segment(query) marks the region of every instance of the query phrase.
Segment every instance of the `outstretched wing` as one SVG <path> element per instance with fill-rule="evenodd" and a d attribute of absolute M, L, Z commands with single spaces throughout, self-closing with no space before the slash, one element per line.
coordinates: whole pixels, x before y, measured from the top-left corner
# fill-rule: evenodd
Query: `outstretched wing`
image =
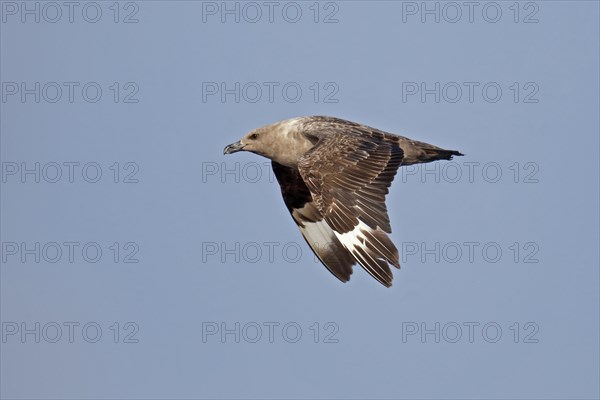
<path fill-rule="evenodd" d="M 351 131 L 324 135 L 317 145 L 300 158 L 298 168 L 301 176 L 312 197 L 316 209 L 342 245 L 351 253 L 355 260 L 376 279 L 386 286 L 391 286 L 392 274 L 388 264 L 399 268 L 398 251 L 387 235 L 391 229 L 384 198 L 402 161 L 404 153 L 398 144 L 397 138 L 378 131 L 360 132 Z"/>
<path fill-rule="evenodd" d="M 332 274 L 343 282 L 349 281 L 352 270 L 352 266 L 356 263 L 354 259 L 341 243 L 332 229 L 323 219 L 322 215 L 314 203 L 310 192 L 299 173 L 297 169 L 284 166 L 272 161 L 272 168 L 279 183 L 284 201 L 293 218 L 310 247 Z"/>

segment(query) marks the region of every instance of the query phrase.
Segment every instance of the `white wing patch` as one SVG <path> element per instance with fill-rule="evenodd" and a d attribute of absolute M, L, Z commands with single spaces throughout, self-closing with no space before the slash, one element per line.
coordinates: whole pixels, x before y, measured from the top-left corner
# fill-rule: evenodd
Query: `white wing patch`
<path fill-rule="evenodd" d="M 391 286 L 392 275 L 388 263 L 386 255 L 376 249 L 386 244 L 380 242 L 377 238 L 382 232 L 377 229 L 373 229 L 363 222 L 359 220 L 359 224 L 351 231 L 342 234 L 335 231 L 333 231 L 342 244 L 352 255 L 374 278 L 383 283 L 388 282 Z"/>
<path fill-rule="evenodd" d="M 359 220 L 359 224 L 351 231 L 341 234 L 334 231 L 335 234 L 343 245 L 351 252 L 352 252 L 355 247 L 363 247 L 366 240 L 366 237 L 362 231 L 365 230 L 372 230 L 363 222 Z"/>

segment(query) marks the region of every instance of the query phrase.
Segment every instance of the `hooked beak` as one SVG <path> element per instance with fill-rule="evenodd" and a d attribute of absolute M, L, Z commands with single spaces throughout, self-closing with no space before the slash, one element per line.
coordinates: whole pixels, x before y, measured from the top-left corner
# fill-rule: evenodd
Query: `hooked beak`
<path fill-rule="evenodd" d="M 224 148 L 223 154 L 230 154 L 243 150 L 243 148 L 246 146 L 240 142 L 242 141 L 238 141 L 229 145 Z"/>

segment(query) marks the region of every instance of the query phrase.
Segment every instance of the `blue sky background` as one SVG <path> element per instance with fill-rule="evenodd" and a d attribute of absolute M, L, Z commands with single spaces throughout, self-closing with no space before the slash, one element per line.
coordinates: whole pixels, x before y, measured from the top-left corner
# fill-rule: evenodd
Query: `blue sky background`
<path fill-rule="evenodd" d="M 94 4 L 80 3 L 69 22 L 69 8 L 61 6 L 61 17 L 45 2 L 1 2 L 1 238 L 2 242 L 0 396 L 9 398 L 599 398 L 599 201 L 598 3 L 594 1 L 480 2 L 469 21 L 469 8 L 428 2 L 441 15 L 423 14 L 422 2 L 360 1 L 275 3 L 271 23 L 265 3 L 238 4 L 240 15 L 223 15 L 223 2 L 176 1 L 100 2 L 97 23 Z M 313 114 L 338 116 L 465 153 L 465 157 L 399 173 L 387 201 L 395 242 L 402 253 L 402 269 L 395 272 L 394 286 L 387 290 L 357 266 L 349 283 L 341 284 L 315 259 L 289 216 L 265 160 L 251 154 L 222 155 L 222 148 L 255 127 L 290 117 Z M 223 83 L 230 89 L 240 82 L 239 103 L 233 95 L 210 94 Z M 433 91 L 439 81 L 439 98 L 406 92 L 422 84 Z M 39 162 L 39 173 L 21 175 L 23 168 L 35 169 Z M 66 242 L 76 242 L 71 263 Z M 41 14 L 23 14 L 23 3 Z M 21 98 L 21 83 L 34 92 Z M 67 84 L 75 89 L 70 103 Z M 103 94 L 93 103 L 97 86 Z M 468 84 L 475 88 L 470 102 Z M 269 102 L 268 85 L 275 89 Z M 103 252 L 95 263 L 97 246 Z"/>

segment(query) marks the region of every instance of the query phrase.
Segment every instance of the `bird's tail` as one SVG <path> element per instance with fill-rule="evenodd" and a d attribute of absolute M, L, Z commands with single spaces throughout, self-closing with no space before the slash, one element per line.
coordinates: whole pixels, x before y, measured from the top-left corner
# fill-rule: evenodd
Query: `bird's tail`
<path fill-rule="evenodd" d="M 453 156 L 463 156 L 463 154 L 455 150 L 448 150 L 423 142 L 416 141 L 400 137 L 400 146 L 404 151 L 404 156 L 402 162 L 403 165 L 408 165 L 422 163 L 426 163 L 438 160 L 451 160 Z"/>
<path fill-rule="evenodd" d="M 455 156 L 463 156 L 463 154 L 458 151 L 453 150 L 449 150 L 438 148 L 423 148 L 423 156 L 422 154 L 423 162 L 429 162 L 439 160 L 451 160 Z"/>

